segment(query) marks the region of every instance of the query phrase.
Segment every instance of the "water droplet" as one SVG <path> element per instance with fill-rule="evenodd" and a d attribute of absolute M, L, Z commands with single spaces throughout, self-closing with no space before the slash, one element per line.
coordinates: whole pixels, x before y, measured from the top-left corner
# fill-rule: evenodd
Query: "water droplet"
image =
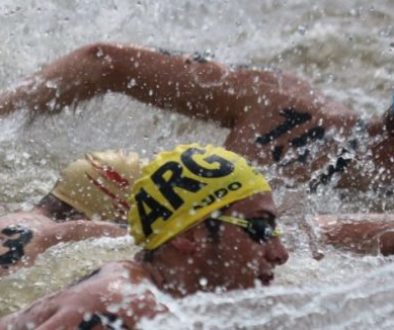
<path fill-rule="evenodd" d="M 29 153 L 25 152 L 24 153 L 23 151 L 22 156 L 24 159 L 29 159 L 31 157 Z"/>
<path fill-rule="evenodd" d="M 219 211 L 215 211 L 211 213 L 211 217 L 214 218 L 218 218 L 221 214 L 221 212 Z"/>
<path fill-rule="evenodd" d="M 97 58 L 99 58 L 103 57 L 104 53 L 102 49 L 100 48 L 98 48 L 98 50 L 96 54 Z"/>
<path fill-rule="evenodd" d="M 306 31 L 307 31 L 307 27 L 303 25 L 299 25 L 301 26 L 298 26 L 298 30 L 299 34 L 304 35 L 305 35 Z"/>
<path fill-rule="evenodd" d="M 206 278 L 203 277 L 199 279 L 199 284 L 203 287 L 207 286 L 208 282 Z"/>
<path fill-rule="evenodd" d="M 45 84 L 46 87 L 51 89 L 55 89 L 57 88 L 57 84 L 53 81 L 52 80 L 48 80 Z"/>
<path fill-rule="evenodd" d="M 132 80 L 131 78 L 128 84 L 127 83 L 127 88 L 131 88 L 136 86 L 137 84 L 136 79 L 132 78 Z"/>

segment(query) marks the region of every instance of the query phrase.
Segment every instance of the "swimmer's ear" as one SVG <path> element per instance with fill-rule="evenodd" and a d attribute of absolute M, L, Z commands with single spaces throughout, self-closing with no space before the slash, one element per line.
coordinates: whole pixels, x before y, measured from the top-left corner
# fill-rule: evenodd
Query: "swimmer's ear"
<path fill-rule="evenodd" d="M 183 235 L 180 235 L 171 240 L 170 244 L 174 246 L 180 252 L 184 254 L 193 254 L 196 250 L 196 246 L 194 242 L 187 237 Z"/>

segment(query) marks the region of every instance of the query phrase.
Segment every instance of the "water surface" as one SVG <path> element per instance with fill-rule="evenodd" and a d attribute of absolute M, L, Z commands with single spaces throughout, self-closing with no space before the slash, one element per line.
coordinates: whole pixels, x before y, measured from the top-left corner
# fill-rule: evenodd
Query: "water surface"
<path fill-rule="evenodd" d="M 305 0 L 283 1 L 188 1 L 172 0 L 152 1 L 103 0 L 99 2 L 48 0 L 26 2 L 21 0 L 2 0 L 0 7 L 0 62 L 0 88 L 6 88 L 13 85 L 42 65 L 84 44 L 97 41 L 133 43 L 185 51 L 207 51 L 224 63 L 244 63 L 254 65 L 272 65 L 297 73 L 335 99 L 343 102 L 365 116 L 382 113 L 389 104 L 394 85 L 394 3 L 388 0 L 372 3 L 368 1 L 309 1 Z M 320 263 L 312 258 L 307 238 L 298 225 L 304 216 L 322 212 L 333 213 L 380 210 L 394 212 L 393 202 L 371 192 L 355 196 L 328 188 L 306 198 L 301 187 L 298 191 L 279 189 L 275 192 L 278 205 L 287 196 L 298 196 L 300 203 L 280 220 L 288 247 L 292 252 L 289 262 L 278 269 L 276 283 L 271 287 L 224 294 L 201 294 L 179 301 L 160 296 L 170 307 L 172 313 L 159 320 L 143 323 L 142 328 L 185 329 L 371 329 L 392 329 L 394 321 L 393 285 L 394 265 L 390 259 L 377 256 L 357 256 L 320 245 L 326 256 Z M 71 111 L 47 118 L 39 118 L 29 124 L 23 111 L 0 121 L 0 213 L 30 207 L 50 190 L 61 168 L 87 151 L 120 148 L 137 151 L 146 156 L 179 143 L 196 142 L 222 144 L 227 132 L 213 124 L 193 121 L 177 115 L 168 115 L 119 95 L 108 95 L 79 107 L 76 114 Z M 44 294 L 63 286 L 108 260 L 130 258 L 136 250 L 128 238 L 105 238 L 54 247 L 41 256 L 34 267 L 22 270 L 0 281 L 0 315 L 16 310 Z"/>

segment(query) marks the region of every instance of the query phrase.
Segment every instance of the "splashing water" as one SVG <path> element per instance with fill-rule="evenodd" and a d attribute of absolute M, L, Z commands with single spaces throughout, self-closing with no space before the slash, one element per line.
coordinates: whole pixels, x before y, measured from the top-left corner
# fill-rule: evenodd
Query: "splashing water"
<path fill-rule="evenodd" d="M 75 1 L 45 0 L 28 4 L 21 0 L 3 0 L 0 5 L 1 30 L 0 71 L 0 87 L 5 88 L 17 83 L 20 78 L 33 72 L 41 65 L 79 46 L 96 41 L 130 42 L 173 50 L 214 52 L 217 60 L 229 63 L 246 63 L 256 65 L 274 65 L 295 72 L 336 99 L 367 115 L 381 113 L 387 108 L 393 85 L 394 65 L 392 47 L 394 32 L 394 4 L 388 0 L 372 4 L 368 1 L 322 1 L 311 4 L 308 0 L 286 1 L 213 1 L 149 0 L 133 2 L 125 0 L 101 0 L 99 5 L 87 0 Z M 307 236 L 299 224 L 305 214 L 380 211 L 393 212 L 393 201 L 375 202 L 383 199 L 373 191 L 352 196 L 328 187 L 311 196 L 305 196 L 302 189 L 279 189 L 274 193 L 279 206 L 290 196 L 299 196 L 299 201 L 278 220 L 285 234 L 285 241 L 292 254 L 288 263 L 277 270 L 275 285 L 240 292 L 208 294 L 198 294 L 183 300 L 174 300 L 156 292 L 172 312 L 140 325 L 145 329 L 270 329 L 274 328 L 393 329 L 394 264 L 391 259 L 378 256 L 361 257 L 322 246 L 326 257 L 319 262 L 312 258 Z M 177 115 L 164 114 L 123 96 L 109 94 L 78 108 L 76 114 L 69 110 L 48 118 L 38 118 L 26 127 L 26 114 L 22 112 L 0 120 L 0 213 L 31 206 L 50 190 L 61 168 L 87 151 L 120 148 L 134 150 L 147 157 L 159 150 L 190 142 L 222 144 L 228 131 L 213 124 L 193 121 Z M 103 238 L 53 247 L 41 256 L 33 267 L 21 270 L 0 280 L 0 316 L 18 309 L 41 296 L 64 286 L 106 261 L 129 258 L 136 250 L 126 238 L 109 239 Z M 131 86 L 139 81 L 130 81 Z"/>

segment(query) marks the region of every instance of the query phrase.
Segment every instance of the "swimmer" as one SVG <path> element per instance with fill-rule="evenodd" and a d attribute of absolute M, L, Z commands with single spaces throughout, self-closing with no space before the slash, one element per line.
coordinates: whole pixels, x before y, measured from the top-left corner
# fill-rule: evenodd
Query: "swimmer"
<path fill-rule="evenodd" d="M 169 312 L 153 293 L 158 290 L 175 297 L 182 297 L 201 291 L 212 292 L 251 288 L 259 282 L 267 286 L 274 277 L 274 268 L 286 262 L 288 255 L 280 240 L 276 225 L 276 209 L 273 201 L 270 187 L 264 177 L 247 163 L 245 159 L 220 147 L 208 146 L 204 147 L 194 144 L 179 146 L 173 151 L 160 153 L 153 161 L 143 167 L 141 177 L 134 183 L 129 200 L 132 206 L 128 215 L 131 235 L 142 250 L 131 260 L 109 263 L 72 285 L 54 294 L 41 298 L 30 306 L 0 320 L 0 329 L 54 329 L 61 325 L 65 329 L 92 329 L 99 325 L 127 329 L 135 329 L 142 318 L 151 318 L 160 313 Z"/>
<path fill-rule="evenodd" d="M 381 117 L 365 122 L 354 112 L 340 104 L 329 100 L 305 82 L 287 73 L 271 69 L 226 66 L 197 54 L 187 55 L 129 45 L 118 45 L 98 43 L 80 48 L 48 65 L 16 87 L 0 94 L 0 116 L 10 113 L 20 107 L 29 109 L 31 114 L 56 113 L 65 107 L 74 105 L 110 91 L 121 93 L 161 108 L 204 120 L 212 120 L 231 130 L 223 146 L 265 166 L 274 166 L 279 172 L 278 178 L 287 177 L 307 183 L 312 193 L 334 179 L 338 186 L 363 190 L 371 189 L 392 184 L 394 169 L 392 162 L 394 151 L 394 111 L 392 107 Z"/>
<path fill-rule="evenodd" d="M 128 196 L 135 180 L 140 174 L 140 167 L 144 161 L 139 159 L 138 154 L 119 151 L 89 152 L 84 158 L 73 162 L 62 171 L 59 178 L 50 193 L 41 200 L 30 212 L 18 212 L 0 217 L 0 277 L 8 274 L 23 266 L 29 266 L 33 263 L 37 256 L 48 248 L 61 242 L 76 241 L 83 240 L 91 237 L 127 235 L 127 229 L 122 224 L 127 225 L 127 213 L 129 209 Z"/>
<path fill-rule="evenodd" d="M 16 87 L 0 94 L 0 116 L 12 112 L 19 107 L 30 109 L 32 114 L 55 113 L 67 106 L 72 106 L 109 91 L 122 93 L 149 104 L 203 120 L 212 120 L 231 130 L 223 146 L 265 166 L 275 166 L 282 177 L 289 177 L 296 181 L 309 183 L 309 189 L 313 191 L 335 179 L 338 186 L 365 190 L 391 184 L 394 174 L 393 158 L 394 154 L 394 112 L 390 109 L 381 117 L 365 122 L 354 112 L 340 104 L 329 100 L 305 82 L 289 74 L 274 69 L 224 65 L 198 54 L 189 55 L 128 45 L 97 43 L 80 48 L 48 65 Z"/>

